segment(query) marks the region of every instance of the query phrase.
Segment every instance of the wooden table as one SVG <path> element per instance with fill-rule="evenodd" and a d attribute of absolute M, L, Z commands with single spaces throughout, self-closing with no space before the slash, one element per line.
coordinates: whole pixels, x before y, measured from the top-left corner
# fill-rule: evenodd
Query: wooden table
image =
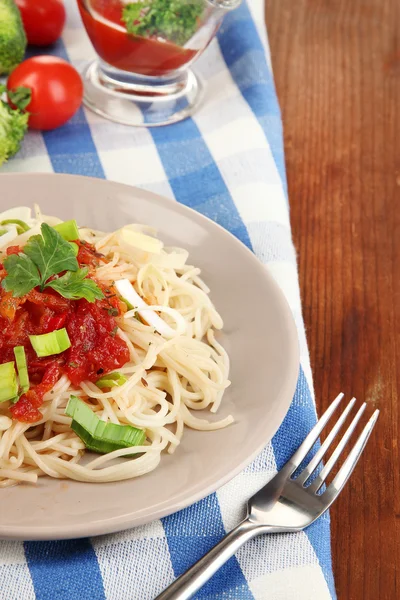
<path fill-rule="evenodd" d="M 294 240 L 299 254 L 300 283 L 318 406 L 320 412 L 340 390 L 367 401 L 369 415 L 376 406 L 381 409 L 380 419 L 365 454 L 347 486 L 331 511 L 334 570 L 339 600 L 396 600 L 400 598 L 400 497 L 398 452 L 400 357 L 400 0 L 267 0 L 267 20 L 277 87 L 283 114 L 287 168 Z"/>

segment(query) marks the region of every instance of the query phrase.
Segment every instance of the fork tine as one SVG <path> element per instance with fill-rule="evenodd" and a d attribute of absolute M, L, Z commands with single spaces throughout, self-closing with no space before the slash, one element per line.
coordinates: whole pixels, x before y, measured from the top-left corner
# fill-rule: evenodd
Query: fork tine
<path fill-rule="evenodd" d="M 310 492 L 317 492 L 322 485 L 333 468 L 355 429 L 357 424 L 361 417 L 366 407 L 366 403 L 363 403 L 357 412 L 331 456 L 317 477 L 308 488 Z"/>
<path fill-rule="evenodd" d="M 336 497 L 341 491 L 354 469 L 365 447 L 379 416 L 379 410 L 375 410 L 375 411 L 365 426 L 358 439 L 339 471 L 332 482 L 321 496 L 330 503 L 334 501 Z"/>
<path fill-rule="evenodd" d="M 352 398 L 336 423 L 315 455 L 310 462 L 304 469 L 297 478 L 298 483 L 305 483 L 309 478 L 317 467 L 336 436 L 338 432 L 341 428 L 349 413 L 353 407 L 356 400 L 355 398 Z"/>
<path fill-rule="evenodd" d="M 340 393 L 330 405 L 328 408 L 318 421 L 314 427 L 309 433 L 303 442 L 288 461 L 287 465 L 290 473 L 293 473 L 301 463 L 311 449 L 317 439 L 335 410 L 338 406 L 344 395 L 343 393 Z"/>

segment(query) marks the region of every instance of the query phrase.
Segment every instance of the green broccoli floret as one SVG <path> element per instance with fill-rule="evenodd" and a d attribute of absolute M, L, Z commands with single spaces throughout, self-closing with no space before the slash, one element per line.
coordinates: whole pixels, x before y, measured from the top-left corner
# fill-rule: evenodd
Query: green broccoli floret
<path fill-rule="evenodd" d="M 18 109 L 13 109 L 7 104 L 0 100 L 0 166 L 11 157 L 17 153 L 20 147 L 21 142 L 24 137 L 28 124 L 29 113 L 25 113 Z"/>
<path fill-rule="evenodd" d="M 26 36 L 19 11 L 13 0 L 0 0 L 0 74 L 5 74 L 9 73 L 23 60 L 27 42 Z"/>
<path fill-rule="evenodd" d="M 140 0 L 140 2 L 126 4 L 123 9 L 122 18 L 126 26 L 127 32 L 134 35 L 148 37 L 159 36 L 169 41 L 182 46 L 190 39 L 199 27 L 201 17 L 204 12 L 205 0 L 192 0 L 189 2 L 186 0 Z"/>

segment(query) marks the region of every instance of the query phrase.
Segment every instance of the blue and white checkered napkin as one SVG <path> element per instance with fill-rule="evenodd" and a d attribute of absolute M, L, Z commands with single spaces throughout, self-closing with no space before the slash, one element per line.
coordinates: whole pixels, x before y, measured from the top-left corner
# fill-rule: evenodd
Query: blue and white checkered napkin
<path fill-rule="evenodd" d="M 97 176 L 146 188 L 188 205 L 221 224 L 251 248 L 274 276 L 286 295 L 297 323 L 301 348 L 301 370 L 293 403 L 279 431 L 258 458 L 243 472 L 215 493 L 187 509 L 151 524 L 118 534 L 86 540 L 53 542 L 0 542 L 0 600 L 153 600 L 157 594 L 210 548 L 243 517 L 245 501 L 281 467 L 315 421 L 311 374 L 300 303 L 295 254 L 292 244 L 286 195 L 281 120 L 269 61 L 262 0 L 252 0 L 227 16 L 218 37 L 198 62 L 196 68 L 208 83 L 207 102 L 193 118 L 166 128 L 147 130 L 118 126 L 82 109 L 64 128 L 43 134 L 30 132 L 18 157 L 3 167 L 3 171 L 50 171 Z M 330 554 L 329 517 L 325 516 L 303 533 L 259 537 L 247 543 L 195 597 L 204 600 L 325 600 L 335 597 Z M 63 38 L 53 52 L 70 60 L 80 69 L 94 52 L 82 27 L 73 0 L 68 0 L 69 19 Z"/>

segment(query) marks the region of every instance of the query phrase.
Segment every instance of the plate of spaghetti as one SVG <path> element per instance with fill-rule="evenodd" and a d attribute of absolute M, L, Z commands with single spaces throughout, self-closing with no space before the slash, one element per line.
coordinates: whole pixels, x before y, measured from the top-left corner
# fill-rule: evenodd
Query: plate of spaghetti
<path fill-rule="evenodd" d="M 286 301 L 272 278 L 249 250 L 221 227 L 190 209 L 154 194 L 120 184 L 71 175 L 0 175 L 0 468 L 0 537 L 12 539 L 60 539 L 100 534 L 121 530 L 170 514 L 208 495 L 244 468 L 272 437 L 287 412 L 296 384 L 299 361 L 296 329 Z"/>

